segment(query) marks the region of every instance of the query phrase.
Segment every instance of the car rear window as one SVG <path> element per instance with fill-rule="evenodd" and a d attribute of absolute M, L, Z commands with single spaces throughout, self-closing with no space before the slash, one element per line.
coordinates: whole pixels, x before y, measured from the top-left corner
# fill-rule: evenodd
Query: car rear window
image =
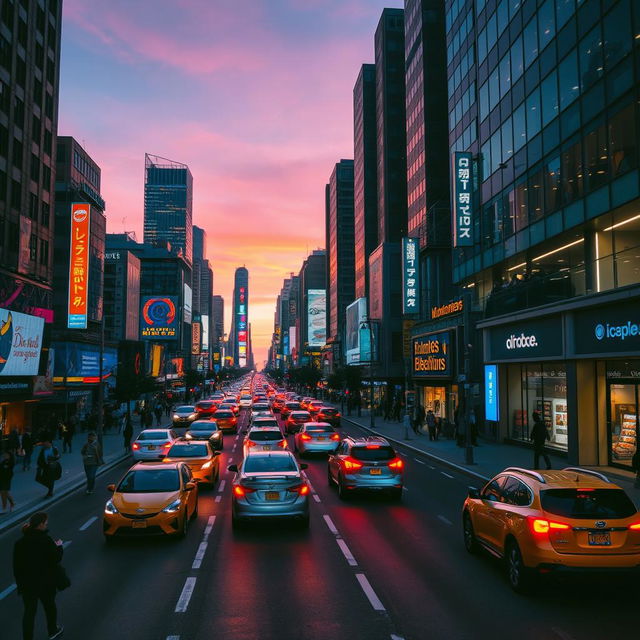
<path fill-rule="evenodd" d="M 166 431 L 142 431 L 138 436 L 137 440 L 168 440 L 168 435 Z"/>
<path fill-rule="evenodd" d="M 232 412 L 231 411 L 223 410 L 218 410 L 215 415 L 216 419 L 225 418 L 229 418 L 234 417 Z"/>
<path fill-rule="evenodd" d="M 252 441 L 257 442 L 277 441 L 282 439 L 282 435 L 279 431 L 273 430 L 256 430 L 249 433 L 249 437 Z"/>
<path fill-rule="evenodd" d="M 215 431 L 217 430 L 217 426 L 215 422 L 193 422 L 189 430 L 190 432 L 197 431 L 205 431 L 203 432 Z"/>
<path fill-rule="evenodd" d="M 204 457 L 208 455 L 208 449 L 206 444 L 181 444 L 172 446 L 168 453 L 168 457 Z"/>
<path fill-rule="evenodd" d="M 313 427 L 308 426 L 304 429 L 306 433 L 333 433 L 336 431 L 332 427 L 328 426 L 323 426 L 317 425 L 311 426 Z"/>
<path fill-rule="evenodd" d="M 213 404 L 213 402 L 206 401 L 204 402 L 200 402 L 195 406 L 198 408 L 208 409 L 209 407 L 210 409 Z"/>
<path fill-rule="evenodd" d="M 300 405 L 299 404 L 298 402 L 288 402 L 287 404 L 286 402 L 286 407 L 290 409 L 298 409 Z"/>
<path fill-rule="evenodd" d="M 291 417 L 295 419 L 308 420 L 310 420 L 310 414 L 307 412 L 292 412 Z"/>
<path fill-rule="evenodd" d="M 244 464 L 244 473 L 267 472 L 286 472 L 297 471 L 296 465 L 294 459 L 290 456 L 262 456 L 254 454 L 247 458 Z"/>
<path fill-rule="evenodd" d="M 151 469 L 147 470 L 133 470 L 128 472 L 118 486 L 117 491 L 123 493 L 141 493 L 168 492 L 177 491 L 180 486 L 178 472 L 176 469 Z"/>
<path fill-rule="evenodd" d="M 253 425 L 257 427 L 277 427 L 278 425 L 277 421 L 275 419 L 267 418 L 265 419 L 257 419 L 253 421 Z"/>
<path fill-rule="evenodd" d="M 636 512 L 636 508 L 625 492 L 620 489 L 551 489 L 540 491 L 542 509 L 549 513 L 570 518 L 625 518 L 633 516 Z"/>
<path fill-rule="evenodd" d="M 380 461 L 392 459 L 395 457 L 395 452 L 392 447 L 387 446 L 371 447 L 372 448 L 364 447 L 353 447 L 351 451 L 352 457 L 358 460 L 365 461 Z"/>
<path fill-rule="evenodd" d="M 322 414 L 323 413 L 329 415 L 333 414 L 337 412 L 337 410 L 333 408 L 323 407 L 321 409 Z"/>

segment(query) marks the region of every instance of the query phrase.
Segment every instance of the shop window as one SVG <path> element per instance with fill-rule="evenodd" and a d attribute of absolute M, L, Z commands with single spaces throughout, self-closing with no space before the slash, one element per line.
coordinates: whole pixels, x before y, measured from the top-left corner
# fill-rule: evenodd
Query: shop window
<path fill-rule="evenodd" d="M 580 82 L 581 90 L 584 91 L 591 86 L 601 78 L 603 73 L 602 46 L 602 38 L 599 24 L 594 29 L 587 34 L 579 43 L 579 54 Z"/>
<path fill-rule="evenodd" d="M 611 448 L 611 463 L 631 466 L 631 461 L 637 447 L 638 421 L 637 409 L 638 405 L 638 385 L 633 382 L 626 384 L 608 381 L 609 409 L 608 417 Z M 614 368 L 617 363 L 607 363 L 607 375 Z"/>
<path fill-rule="evenodd" d="M 602 125 L 588 133 L 585 139 L 585 162 L 587 185 L 587 191 L 592 191 L 605 184 L 608 179 L 609 153 L 608 155 L 606 128 Z"/>
<path fill-rule="evenodd" d="M 594 240 L 596 249 L 595 253 L 596 261 L 596 283 L 596 292 L 605 291 L 615 287 L 614 272 L 613 266 L 614 262 L 613 249 L 613 235 L 612 231 L 600 231 L 595 234 Z"/>
<path fill-rule="evenodd" d="M 580 87 L 578 71 L 577 54 L 575 49 L 562 60 L 558 68 L 559 88 L 559 104 L 560 110 L 563 110 L 571 104 L 578 96 L 580 91 Z"/>
<path fill-rule="evenodd" d="M 561 161 L 559 156 L 547 161 L 544 172 L 545 184 L 545 212 L 551 212 L 561 207 L 561 184 L 560 171 Z"/>
<path fill-rule="evenodd" d="M 637 146 L 636 121 L 634 109 L 634 105 L 631 104 L 612 116 L 609 121 L 609 151 L 610 169 L 612 177 L 616 177 L 625 173 L 637 167 Z"/>
<path fill-rule="evenodd" d="M 562 199 L 564 204 L 568 204 L 582 197 L 583 195 L 583 175 L 582 152 L 582 146 L 579 141 L 562 153 L 561 181 L 562 185 Z"/>

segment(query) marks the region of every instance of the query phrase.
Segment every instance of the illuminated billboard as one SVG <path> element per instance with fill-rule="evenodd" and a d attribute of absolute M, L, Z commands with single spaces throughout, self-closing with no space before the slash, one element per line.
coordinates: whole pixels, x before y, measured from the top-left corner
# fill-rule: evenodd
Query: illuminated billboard
<path fill-rule="evenodd" d="M 183 320 L 186 323 L 192 323 L 192 291 L 188 284 L 184 283 L 184 287 Z"/>
<path fill-rule="evenodd" d="M 178 331 L 178 322 L 176 310 L 177 306 L 177 296 L 156 297 L 154 296 L 142 296 L 141 301 L 140 326 L 140 338 L 146 340 L 173 340 L 177 339 Z"/>
<path fill-rule="evenodd" d="M 200 322 L 192 322 L 192 346 L 191 351 L 192 355 L 198 355 L 200 352 L 201 327 Z"/>
<path fill-rule="evenodd" d="M 44 318 L 25 314 L 0 308 L 0 376 L 36 376 L 38 372 L 44 327 Z"/>
<path fill-rule="evenodd" d="M 468 247 L 473 246 L 473 222 L 474 218 L 473 205 L 473 161 L 471 152 L 454 152 L 452 159 L 453 225 L 454 247 Z"/>
<path fill-rule="evenodd" d="M 359 364 L 360 360 L 360 324 L 367 319 L 367 297 L 361 297 L 355 301 L 346 308 L 345 347 L 345 355 L 347 365 Z"/>
<path fill-rule="evenodd" d="M 402 239 L 402 262 L 403 284 L 403 314 L 410 314 L 419 312 L 419 267 L 418 260 L 419 246 L 418 239 L 406 237 Z"/>
<path fill-rule="evenodd" d="M 243 286 L 239 288 L 237 297 L 236 308 L 237 341 L 238 353 L 238 364 L 241 368 L 247 365 L 247 359 L 248 329 L 247 316 L 248 296 L 246 288 Z"/>
<path fill-rule="evenodd" d="M 324 346 L 326 342 L 326 290 L 322 289 L 308 289 L 307 320 L 307 341 L 309 346 Z"/>
<path fill-rule="evenodd" d="M 209 316 L 204 313 L 201 317 L 202 322 L 201 333 L 201 343 L 202 341 L 201 351 L 205 353 L 209 353 Z"/>
<path fill-rule="evenodd" d="M 67 317 L 67 328 L 74 329 L 87 329 L 89 272 L 90 222 L 90 205 L 86 203 L 73 203 L 71 207 L 70 243 L 69 280 L 69 291 Z"/>

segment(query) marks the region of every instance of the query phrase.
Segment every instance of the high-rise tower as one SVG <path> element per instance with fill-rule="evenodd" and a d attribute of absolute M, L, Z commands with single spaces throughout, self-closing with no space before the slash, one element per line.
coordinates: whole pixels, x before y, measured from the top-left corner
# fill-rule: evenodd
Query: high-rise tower
<path fill-rule="evenodd" d="M 235 365 L 242 367 L 248 366 L 248 303 L 249 299 L 248 282 L 248 270 L 244 267 L 238 267 L 235 272 L 232 313 L 231 338 L 231 353 Z"/>

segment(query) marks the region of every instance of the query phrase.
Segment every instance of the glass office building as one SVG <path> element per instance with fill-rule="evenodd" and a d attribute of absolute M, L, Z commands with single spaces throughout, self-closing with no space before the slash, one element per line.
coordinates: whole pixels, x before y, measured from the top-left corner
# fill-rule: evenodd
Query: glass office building
<path fill-rule="evenodd" d="M 640 184 L 638 171 L 640 59 L 640 4 L 631 0 L 477 0 L 473 2 L 453 0 L 446 3 L 450 151 L 471 151 L 474 161 L 473 246 L 454 249 L 453 280 L 472 291 L 476 309 L 483 312 L 484 364 L 499 364 L 500 410 L 497 432 L 508 440 L 527 440 L 533 411 L 538 410 L 547 424 L 551 445 L 564 452 L 573 463 L 628 465 L 636 447 L 640 343 Z"/>

